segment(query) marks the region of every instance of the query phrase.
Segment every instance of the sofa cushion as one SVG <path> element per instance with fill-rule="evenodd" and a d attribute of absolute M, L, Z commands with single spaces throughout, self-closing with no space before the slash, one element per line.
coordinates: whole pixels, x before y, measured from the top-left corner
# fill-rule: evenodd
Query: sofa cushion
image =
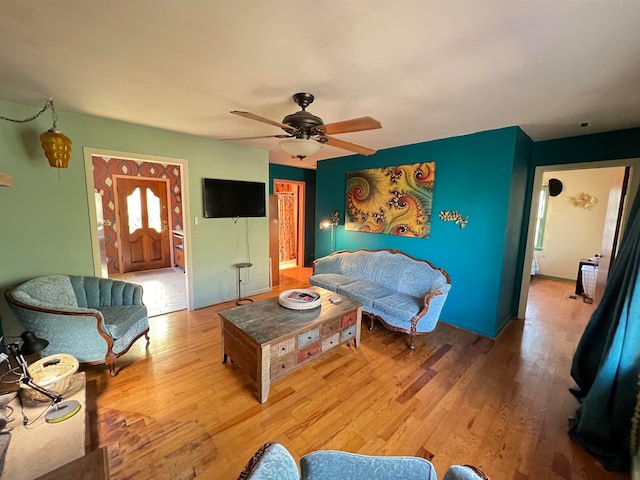
<path fill-rule="evenodd" d="M 71 307 L 78 307 L 78 305 L 75 294 L 68 276 L 62 275 L 52 275 L 32 279 L 22 284 L 16 288 L 13 294 L 16 299 L 28 304 L 33 303 L 28 300 L 33 299 L 44 304 L 68 306 Z"/>
<path fill-rule="evenodd" d="M 372 277 L 378 268 L 378 263 L 376 257 L 377 252 L 361 251 L 356 251 L 354 252 L 345 252 L 340 254 L 342 258 L 341 265 L 341 269 L 340 273 L 358 280 L 374 280 Z"/>
<path fill-rule="evenodd" d="M 373 252 L 375 268 L 366 279 L 376 283 L 384 285 L 394 291 L 397 291 L 397 285 L 402 279 L 402 263 L 405 261 L 412 261 L 406 257 L 383 250 L 381 251 Z"/>
<path fill-rule="evenodd" d="M 345 478 L 363 480 L 436 480 L 436 473 L 432 464 L 424 458 L 404 456 L 372 456 L 332 450 L 322 450 L 309 453 L 300 459 L 301 472 L 303 480 L 319 480 Z"/>
<path fill-rule="evenodd" d="M 69 276 L 79 306 L 83 307 L 97 309 L 108 306 L 123 305 L 138 305 L 142 303 L 142 289 L 138 284 L 105 278 L 81 276 Z"/>
<path fill-rule="evenodd" d="M 341 264 L 343 256 L 342 254 L 335 254 L 327 257 L 323 257 L 322 262 L 318 262 L 315 266 L 314 270 L 314 274 L 337 273 L 341 273 Z"/>
<path fill-rule="evenodd" d="M 106 328 L 113 339 L 122 338 L 138 321 L 147 319 L 147 308 L 143 305 L 127 305 L 125 306 L 114 306 L 102 307 L 98 309 L 103 315 Z"/>
<path fill-rule="evenodd" d="M 393 293 L 387 296 L 375 299 L 373 305 L 382 315 L 380 316 L 385 317 L 385 315 L 396 318 L 404 318 L 408 321 L 414 316 L 419 313 L 424 305 L 424 298 L 401 293 Z"/>
<path fill-rule="evenodd" d="M 345 285 L 354 281 L 354 279 L 350 277 L 343 275 L 335 273 L 319 273 L 321 274 L 316 274 L 310 277 L 309 282 L 313 285 L 333 291 L 336 291 L 339 286 Z"/>
<path fill-rule="evenodd" d="M 437 290 L 443 285 L 447 285 L 445 276 L 438 270 L 432 269 L 427 265 L 418 263 L 413 261 L 404 262 L 401 272 L 401 279 L 396 286 L 399 292 L 408 294 L 414 296 L 422 296 L 427 292 Z"/>
<path fill-rule="evenodd" d="M 381 285 L 365 280 L 359 280 L 338 287 L 337 292 L 362 303 L 363 305 L 371 307 L 376 298 L 384 297 L 392 294 L 393 290 Z"/>

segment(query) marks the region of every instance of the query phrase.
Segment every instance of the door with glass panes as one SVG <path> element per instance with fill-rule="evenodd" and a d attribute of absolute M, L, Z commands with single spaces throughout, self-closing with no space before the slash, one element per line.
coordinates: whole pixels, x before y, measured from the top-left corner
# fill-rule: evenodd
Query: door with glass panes
<path fill-rule="evenodd" d="M 117 202 L 117 220 L 118 236 L 120 243 L 121 273 L 161 268 L 170 266 L 170 246 L 167 201 L 167 181 L 163 179 L 155 179 L 136 177 L 114 177 Z"/>

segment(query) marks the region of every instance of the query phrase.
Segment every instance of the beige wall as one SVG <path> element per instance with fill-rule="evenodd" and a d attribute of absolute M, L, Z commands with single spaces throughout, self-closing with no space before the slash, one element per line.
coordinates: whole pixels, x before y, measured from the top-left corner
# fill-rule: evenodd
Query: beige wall
<path fill-rule="evenodd" d="M 549 197 L 547 220 L 544 235 L 543 250 L 534 251 L 540 269 L 538 274 L 554 277 L 570 279 L 576 278 L 580 258 L 588 258 L 601 251 L 601 244 L 610 187 L 614 171 L 619 167 L 546 172 L 543 176 L 543 186 L 548 183 L 549 178 L 559 178 L 564 186 L 562 193 L 555 197 Z M 589 208 L 575 207 L 570 198 L 583 192 L 595 196 L 598 201 Z"/>

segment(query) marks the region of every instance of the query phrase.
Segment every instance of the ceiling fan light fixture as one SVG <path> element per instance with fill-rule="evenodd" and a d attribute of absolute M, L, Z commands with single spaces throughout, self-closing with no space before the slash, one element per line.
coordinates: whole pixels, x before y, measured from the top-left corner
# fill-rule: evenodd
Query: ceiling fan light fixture
<path fill-rule="evenodd" d="M 322 144 L 314 140 L 298 138 L 288 138 L 280 141 L 280 147 L 291 156 L 299 158 L 301 160 L 308 156 L 315 154 L 322 148 Z"/>

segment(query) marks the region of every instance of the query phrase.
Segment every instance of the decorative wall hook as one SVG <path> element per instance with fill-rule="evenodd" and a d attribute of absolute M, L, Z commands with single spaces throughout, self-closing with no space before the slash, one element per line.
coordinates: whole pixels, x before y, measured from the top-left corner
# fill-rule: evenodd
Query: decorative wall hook
<path fill-rule="evenodd" d="M 455 211 L 443 211 L 439 213 L 439 218 L 444 221 L 453 221 L 462 228 L 464 228 L 468 222 L 468 216 L 463 217 L 459 212 Z"/>

